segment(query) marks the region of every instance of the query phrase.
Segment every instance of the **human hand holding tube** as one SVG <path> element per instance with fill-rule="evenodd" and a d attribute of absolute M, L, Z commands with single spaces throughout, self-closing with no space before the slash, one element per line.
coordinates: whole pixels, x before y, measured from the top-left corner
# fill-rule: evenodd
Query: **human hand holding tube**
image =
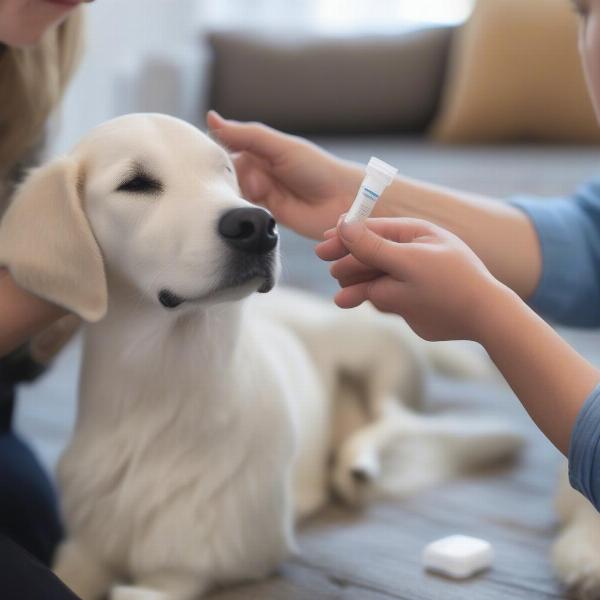
<path fill-rule="evenodd" d="M 336 228 L 325 233 L 326 240 L 317 246 L 317 254 L 324 260 L 335 261 L 330 269 L 342 288 L 334 299 L 341 308 L 355 307 L 368 299 L 380 311 L 400 314 L 420 337 L 430 341 L 466 339 L 481 343 L 534 421 L 560 451 L 567 454 L 575 420 L 585 400 L 600 381 L 600 372 L 573 349 L 546 323 L 527 306 L 516 293 L 494 278 L 474 252 L 455 235 L 426 221 L 401 218 L 346 222 L 341 218 Z"/>
<path fill-rule="evenodd" d="M 380 311 L 400 314 L 419 336 L 429 340 L 471 339 L 480 342 L 487 324 L 486 309 L 491 302 L 498 303 L 510 292 L 492 276 L 483 263 L 468 246 L 453 234 L 437 226 L 422 220 L 398 218 L 346 222 L 341 218 L 336 229 L 326 232 L 326 240 L 317 246 L 316 252 L 323 260 L 334 261 L 330 272 L 338 281 L 342 289 L 336 294 L 335 301 L 342 308 L 355 307 L 368 300 Z"/>

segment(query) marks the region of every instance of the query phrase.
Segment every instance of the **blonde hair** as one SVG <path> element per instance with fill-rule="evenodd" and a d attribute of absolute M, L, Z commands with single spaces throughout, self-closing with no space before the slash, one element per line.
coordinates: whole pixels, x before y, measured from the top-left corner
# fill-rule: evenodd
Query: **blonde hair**
<path fill-rule="evenodd" d="M 41 142 L 44 136 L 45 125 L 49 116 L 59 103 L 81 55 L 82 41 L 82 10 L 78 9 L 58 27 L 51 28 L 35 46 L 24 48 L 0 47 L 0 180 L 9 178 L 11 173 Z"/>

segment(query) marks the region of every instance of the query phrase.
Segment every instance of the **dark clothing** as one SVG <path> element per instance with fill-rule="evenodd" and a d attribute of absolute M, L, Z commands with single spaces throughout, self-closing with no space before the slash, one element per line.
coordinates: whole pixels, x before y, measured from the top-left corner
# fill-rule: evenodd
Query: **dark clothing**
<path fill-rule="evenodd" d="M 53 553 L 62 535 L 55 494 L 50 481 L 30 449 L 12 431 L 0 435 L 0 533 L 5 535 L 21 546 L 45 564 L 50 564 Z"/>
<path fill-rule="evenodd" d="M 44 566 L 28 553 L 9 539 L 0 534 L 0 597 L 4 600 L 79 600 L 77 596 L 66 587 L 48 568 Z"/>
<path fill-rule="evenodd" d="M 0 599 L 5 600 L 76 600 L 76 596 L 57 579 L 47 567 L 62 536 L 62 531 L 55 492 L 47 475 L 31 450 L 12 430 L 12 419 L 16 395 L 15 388 L 18 383 L 35 379 L 44 369 L 30 358 L 27 348 L 23 347 L 0 361 Z"/>
<path fill-rule="evenodd" d="M 0 384 L 0 435 L 1 435 L 11 430 L 12 417 L 14 409 L 14 391 L 13 387 Z"/>
<path fill-rule="evenodd" d="M 0 361 L 0 532 L 13 540 L 45 564 L 49 564 L 54 550 L 62 535 L 56 498 L 51 482 L 31 450 L 12 431 L 11 424 L 16 394 L 15 389 L 17 383 L 34 380 L 44 369 L 31 359 L 27 347 L 23 346 Z"/>

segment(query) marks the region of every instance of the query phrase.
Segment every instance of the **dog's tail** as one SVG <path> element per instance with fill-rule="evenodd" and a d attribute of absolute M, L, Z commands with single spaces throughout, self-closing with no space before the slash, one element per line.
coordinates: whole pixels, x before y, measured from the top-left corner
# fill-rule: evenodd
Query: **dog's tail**
<path fill-rule="evenodd" d="M 414 435 L 402 442 L 391 443 L 387 453 L 383 454 L 382 476 L 378 487 L 380 492 L 387 495 L 402 496 L 435 486 L 461 474 L 477 471 L 496 465 L 513 457 L 523 445 L 524 437 L 508 422 L 488 418 L 459 416 L 455 415 L 446 417 L 430 417 L 434 422 L 434 429 L 422 435 Z"/>

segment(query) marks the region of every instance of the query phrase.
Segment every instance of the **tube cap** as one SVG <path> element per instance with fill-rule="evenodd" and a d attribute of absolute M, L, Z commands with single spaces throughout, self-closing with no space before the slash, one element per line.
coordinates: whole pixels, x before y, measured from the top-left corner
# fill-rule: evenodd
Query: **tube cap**
<path fill-rule="evenodd" d="M 390 184 L 397 173 L 398 169 L 375 157 L 371 157 L 367 166 L 366 171 L 369 174 L 384 180 L 386 186 Z"/>

